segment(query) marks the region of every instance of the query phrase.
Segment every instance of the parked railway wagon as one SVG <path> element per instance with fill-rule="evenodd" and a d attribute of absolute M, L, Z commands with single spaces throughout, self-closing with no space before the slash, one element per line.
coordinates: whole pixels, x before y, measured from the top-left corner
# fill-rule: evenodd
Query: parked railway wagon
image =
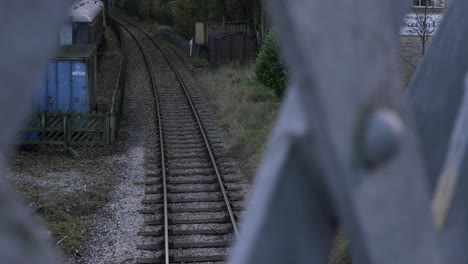
<path fill-rule="evenodd" d="M 62 26 L 60 33 L 60 38 L 59 42 L 61 45 L 82 44 L 99 46 L 103 38 L 103 33 L 105 24 L 104 5 L 102 1 L 83 0 L 75 2 L 71 7 L 70 12 L 70 22 Z"/>
<path fill-rule="evenodd" d="M 61 46 L 56 56 L 50 59 L 45 77 L 39 86 L 35 99 L 33 110 L 36 112 L 65 112 L 82 113 L 91 112 L 96 110 L 96 97 L 97 81 L 96 70 L 97 66 L 96 49 L 93 45 L 65 45 Z"/>
<path fill-rule="evenodd" d="M 96 110 L 96 96 L 97 82 L 96 69 L 97 65 L 96 51 L 96 47 L 92 45 L 63 45 L 59 49 L 55 56 L 49 60 L 48 67 L 43 79 L 37 88 L 33 107 L 34 113 L 26 128 L 20 136 L 20 140 L 24 146 L 31 145 L 36 145 L 42 142 L 48 142 L 54 144 L 58 142 L 66 142 L 66 132 L 62 131 L 64 126 L 62 121 L 66 114 L 85 114 Z M 76 118 L 72 120 L 75 126 L 86 128 L 88 122 L 86 118 Z M 55 117 L 48 121 L 41 120 L 41 115 L 45 114 L 52 115 Z M 49 125 L 49 130 L 45 131 L 44 127 L 45 123 Z M 52 126 L 55 121 L 56 127 Z"/>

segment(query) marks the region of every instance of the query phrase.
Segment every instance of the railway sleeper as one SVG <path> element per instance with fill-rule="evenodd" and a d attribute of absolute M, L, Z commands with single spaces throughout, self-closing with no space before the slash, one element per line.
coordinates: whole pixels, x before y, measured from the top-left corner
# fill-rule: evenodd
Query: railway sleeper
<path fill-rule="evenodd" d="M 170 213 L 179 213 L 200 212 L 222 212 L 226 211 L 226 206 L 224 205 L 220 205 L 222 206 L 198 207 L 171 207 L 170 205 L 168 209 Z M 160 213 L 160 212 L 163 208 L 162 206 L 158 206 L 160 207 L 149 209 L 143 209 L 139 211 L 139 213 L 144 214 L 149 214 L 147 215 Z M 231 207 L 233 211 L 242 212 L 243 208 L 239 206 L 235 206 L 231 205 Z"/>
<path fill-rule="evenodd" d="M 203 248 L 226 248 L 230 246 L 231 242 L 232 241 L 215 241 L 211 242 L 169 242 L 169 247 L 173 249 L 182 249 Z M 160 249 L 164 247 L 164 242 L 161 242 L 152 244 L 144 245 L 137 245 L 137 249 L 142 250 L 148 250 L 153 251 L 162 250 Z"/>
<path fill-rule="evenodd" d="M 196 177 L 195 176 L 187 177 L 180 176 L 180 177 L 171 178 L 170 176 L 168 179 L 168 183 L 171 184 L 208 184 L 217 183 L 219 182 L 217 178 L 213 176 L 214 177 L 208 177 L 204 176 Z M 237 179 L 233 178 L 224 178 L 224 183 L 239 183 L 241 182 Z M 148 181 L 144 183 L 147 185 L 155 185 L 160 183 L 161 182 L 152 181 Z"/>
<path fill-rule="evenodd" d="M 207 263 L 220 262 L 224 261 L 227 257 L 226 255 L 214 255 L 210 256 L 191 256 L 171 257 L 170 259 L 170 263 Z M 165 263 L 165 261 L 164 257 L 159 257 L 161 258 L 141 258 L 137 260 L 137 264 L 158 264 Z"/>
<path fill-rule="evenodd" d="M 227 217 L 219 217 L 215 218 L 215 217 L 206 218 L 182 219 L 175 219 L 170 217 L 169 220 L 169 224 L 172 225 L 193 224 L 226 224 L 230 223 L 230 219 L 226 216 Z M 145 224 L 149 226 L 163 226 L 164 224 L 164 220 L 162 219 L 154 219 L 156 220 L 151 220 L 145 221 Z"/>
<path fill-rule="evenodd" d="M 182 137 L 178 137 L 174 138 L 175 137 L 167 138 L 165 142 L 169 144 L 169 145 L 173 145 L 177 143 L 182 144 L 194 144 L 203 145 L 204 143 L 203 139 L 202 137 L 197 135 L 198 136 L 189 138 L 186 136 Z"/>
<path fill-rule="evenodd" d="M 170 197 L 167 199 L 169 203 L 183 203 L 214 202 L 224 202 L 224 197 L 221 195 L 219 195 L 215 197 L 207 197 L 187 198 L 170 198 Z M 159 198 L 161 199 L 145 199 L 141 202 L 144 204 L 161 204 L 163 203 L 163 199 Z M 232 202 L 240 201 L 244 201 L 244 197 L 234 196 L 230 196 L 229 199 Z"/>
<path fill-rule="evenodd" d="M 171 176 L 182 176 L 197 175 L 201 175 L 208 176 L 215 175 L 214 170 L 215 169 L 209 168 L 200 168 L 192 169 L 168 169 L 168 174 Z"/>
<path fill-rule="evenodd" d="M 167 148 L 185 148 L 194 149 L 201 148 L 205 147 L 205 145 L 203 141 L 201 142 L 196 143 L 184 142 L 166 142 L 170 144 L 165 144 L 169 147 Z M 199 139 L 202 140 L 202 138 Z"/>
<path fill-rule="evenodd" d="M 187 230 L 171 228 L 169 230 L 169 234 L 173 236 L 197 235 L 226 235 L 231 234 L 233 230 L 232 227 L 228 227 L 230 228 L 219 228 L 199 229 L 195 229 Z M 160 229 L 155 231 L 141 231 L 137 234 L 140 236 L 149 237 L 159 237 L 164 235 L 164 229 Z"/>
<path fill-rule="evenodd" d="M 206 151 L 200 151 L 188 153 L 182 152 L 183 153 L 178 153 L 175 151 L 170 152 L 168 151 L 167 155 L 166 153 L 166 158 L 171 159 L 183 158 L 188 159 L 186 158 L 193 159 L 203 159 L 208 157 L 208 153 L 207 155 Z"/>
<path fill-rule="evenodd" d="M 196 170 L 203 169 L 209 169 L 213 168 L 212 162 L 207 159 L 206 158 L 205 162 L 194 162 L 190 163 L 173 161 L 169 162 L 168 166 L 167 166 L 169 170 L 173 170 L 180 169 L 187 170 L 198 169 Z"/>
<path fill-rule="evenodd" d="M 207 193 L 220 192 L 221 188 L 218 186 L 203 186 L 199 187 L 168 187 L 167 189 L 169 193 Z M 154 188 L 147 190 L 145 190 L 145 194 L 160 194 L 162 191 L 162 187 L 157 187 L 159 188 Z M 238 186 L 237 186 L 229 188 L 230 187 L 225 186 L 225 188 L 228 192 L 232 192 L 241 191 L 244 189 Z"/>

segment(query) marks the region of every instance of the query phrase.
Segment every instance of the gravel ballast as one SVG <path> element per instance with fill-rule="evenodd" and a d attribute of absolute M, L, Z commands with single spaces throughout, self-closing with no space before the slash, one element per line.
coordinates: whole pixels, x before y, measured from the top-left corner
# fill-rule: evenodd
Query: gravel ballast
<path fill-rule="evenodd" d="M 144 218 L 138 211 L 143 207 L 141 202 L 144 195 L 144 184 L 145 176 L 148 172 L 146 165 L 146 159 L 151 158 L 154 154 L 157 135 L 154 123 L 154 107 L 149 84 L 149 78 L 144 66 L 143 58 L 135 44 L 129 40 L 129 36 L 124 32 L 128 50 L 127 58 L 128 62 L 126 87 L 122 121 L 119 140 L 117 148 L 121 148 L 124 153 L 120 158 L 126 165 L 124 169 L 120 174 L 119 183 L 116 189 L 111 196 L 111 201 L 102 216 L 94 221 L 92 227 L 96 236 L 88 243 L 85 259 L 85 263 L 135 263 L 137 258 L 141 256 L 136 247 L 141 241 L 138 232 L 143 224 Z"/>

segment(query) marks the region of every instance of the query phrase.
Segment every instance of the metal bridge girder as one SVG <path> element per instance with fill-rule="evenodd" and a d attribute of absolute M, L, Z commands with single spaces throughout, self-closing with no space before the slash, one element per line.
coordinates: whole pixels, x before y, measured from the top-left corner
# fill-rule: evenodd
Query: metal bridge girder
<path fill-rule="evenodd" d="M 15 140 L 17 132 L 30 109 L 30 104 L 35 86 L 39 83 L 41 75 L 45 70 L 48 57 L 52 54 L 56 40 L 56 33 L 66 11 L 67 1 L 35 0 L 36 1 L 19 0 L 15 1 L 3 1 L 0 10 L 0 31 L 1 35 L 0 48 L 0 119 L 3 123 L 0 132 L 0 173 L 6 174 L 6 157 Z M 56 263 L 50 247 L 39 240 L 38 232 L 30 220 L 30 216 L 15 199 L 4 177 L 0 177 L 0 259 L 2 263 Z"/>
<path fill-rule="evenodd" d="M 462 98 L 467 96 L 464 83 L 466 74 L 468 70 L 468 53 L 467 49 L 468 41 L 468 25 L 466 15 L 468 7 L 468 1 L 462 0 L 451 0 L 436 35 L 432 40 L 430 47 L 411 84 L 409 94 L 413 109 L 424 156 L 428 170 L 427 180 L 429 184 L 431 192 L 435 192 L 443 175 L 443 169 L 450 169 L 451 159 L 451 141 L 457 140 L 454 129 L 457 122 L 462 122 L 462 129 L 467 126 L 460 119 L 464 113 L 459 113 L 466 107 L 462 103 Z M 446 219 L 441 232 L 441 243 L 446 263 L 468 263 L 468 253 L 465 248 L 468 237 L 468 209 L 466 205 L 466 191 L 468 187 L 468 164 L 466 160 L 466 146 L 463 151 L 459 168 L 453 168 L 458 171 L 457 180 L 451 183 L 455 186 L 448 209 Z"/>
<path fill-rule="evenodd" d="M 409 7 L 410 1 L 338 0 L 331 1 L 313 0 L 270 0 L 269 5 L 278 33 L 292 82 L 261 168 L 239 240 L 233 254 L 232 263 L 326 263 L 337 222 L 341 224 L 350 240 L 354 263 L 443 263 L 430 206 L 430 195 L 426 182 L 425 171 L 408 105 L 401 97 L 402 86 L 397 59 L 397 33 L 404 15 Z"/>

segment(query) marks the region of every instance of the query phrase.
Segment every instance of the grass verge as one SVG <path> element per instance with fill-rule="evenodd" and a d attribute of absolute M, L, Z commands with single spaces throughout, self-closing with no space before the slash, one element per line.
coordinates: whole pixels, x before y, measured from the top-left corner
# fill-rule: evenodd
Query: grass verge
<path fill-rule="evenodd" d="M 229 134 L 229 138 L 233 154 L 242 164 L 243 168 L 252 176 L 260 162 L 269 134 L 273 126 L 279 106 L 280 101 L 271 90 L 260 84 L 255 80 L 253 73 L 253 65 L 242 66 L 233 64 L 220 67 L 213 70 L 208 70 L 201 74 L 199 78 L 200 86 L 205 89 L 210 100 L 214 105 L 217 110 L 218 116 L 221 121 L 227 128 Z"/>
<path fill-rule="evenodd" d="M 214 105 L 217 110 L 218 117 L 227 129 L 234 156 L 241 162 L 245 171 L 250 175 L 254 175 L 257 167 L 260 163 L 261 158 L 270 133 L 273 127 L 279 107 L 280 101 L 273 91 L 260 84 L 255 80 L 252 65 L 243 66 L 237 65 L 228 65 L 219 67 L 214 70 L 208 70 L 199 75 L 200 86 L 205 89 L 210 100 Z M 349 255 L 348 242 L 340 232 L 336 239 L 335 244 L 330 257 L 330 264 L 350 264 L 351 260 Z"/>

